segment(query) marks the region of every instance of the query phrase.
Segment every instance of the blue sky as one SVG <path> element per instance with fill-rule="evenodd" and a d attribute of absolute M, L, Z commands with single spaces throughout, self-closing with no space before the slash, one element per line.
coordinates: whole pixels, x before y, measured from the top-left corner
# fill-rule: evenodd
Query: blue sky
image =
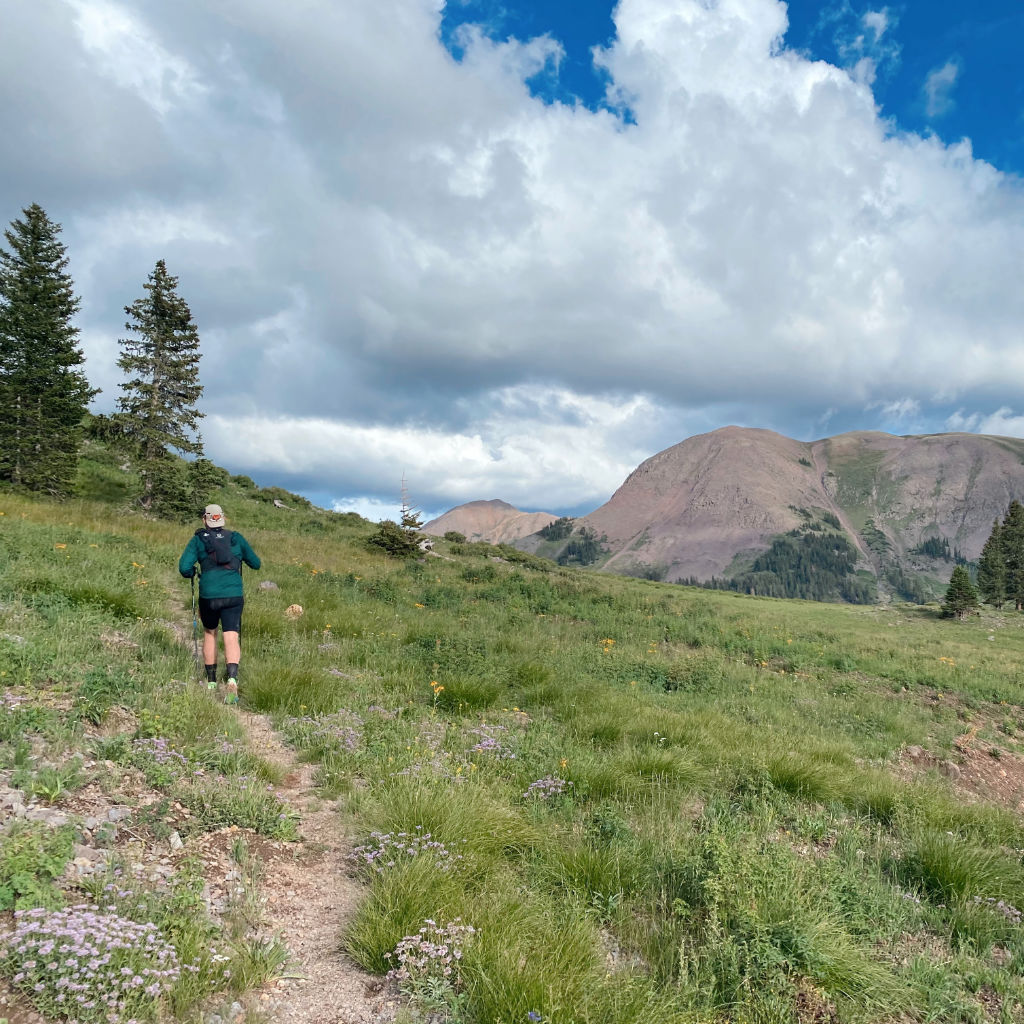
<path fill-rule="evenodd" d="M 1024 4 L 1017 0 L 913 0 L 907 3 L 820 2 L 816 0 L 792 0 L 788 5 L 789 26 L 784 46 L 835 65 L 849 67 L 864 55 L 878 59 L 873 91 L 882 113 L 902 129 L 922 133 L 933 132 L 947 142 L 970 137 L 975 155 L 1007 171 L 1024 174 Z M 594 46 L 607 47 L 615 35 L 614 3 L 603 0 L 573 2 L 542 0 L 449 0 L 443 11 L 442 39 L 456 57 L 462 54 L 457 31 L 464 24 L 478 24 L 495 39 L 516 37 L 523 40 L 547 34 L 561 43 L 565 51 L 557 74 L 542 73 L 529 80 L 534 93 L 546 100 L 601 106 L 609 76 L 594 66 L 591 51 Z"/>
<path fill-rule="evenodd" d="M 762 0 L 620 0 L 619 5 L 508 0 L 303 0 L 35 0 L 5 4 L 0 44 L 0 227 L 36 201 L 62 226 L 81 307 L 78 323 L 98 412 L 115 407 L 125 306 L 139 297 L 156 260 L 164 260 L 190 305 L 202 337 L 203 434 L 209 457 L 233 470 L 375 518 L 396 511 L 402 484 L 428 514 L 474 499 L 502 498 L 524 509 L 582 513 L 601 505 L 642 460 L 693 435 L 734 423 L 808 440 L 856 429 L 908 434 L 959 430 L 1024 437 L 1024 182 L 1021 0 L 887 4 Z"/>

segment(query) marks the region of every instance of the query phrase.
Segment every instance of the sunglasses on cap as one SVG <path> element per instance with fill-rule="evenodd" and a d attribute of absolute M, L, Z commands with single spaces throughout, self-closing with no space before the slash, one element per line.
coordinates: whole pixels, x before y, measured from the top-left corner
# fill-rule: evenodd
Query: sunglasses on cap
<path fill-rule="evenodd" d="M 213 521 L 218 521 L 224 518 L 223 514 L 219 513 L 204 513 L 203 518 Z"/>

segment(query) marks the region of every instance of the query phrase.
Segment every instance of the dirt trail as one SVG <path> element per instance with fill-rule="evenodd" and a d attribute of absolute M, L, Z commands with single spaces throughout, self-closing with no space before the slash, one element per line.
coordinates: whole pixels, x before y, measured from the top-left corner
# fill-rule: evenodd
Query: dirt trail
<path fill-rule="evenodd" d="M 341 950 L 342 937 L 357 908 L 363 892 L 349 874 L 347 856 L 352 847 L 343 831 L 337 806 L 316 796 L 313 780 L 315 766 L 301 762 L 273 730 L 269 717 L 238 708 L 237 712 L 252 751 L 283 770 L 284 779 L 277 792 L 299 818 L 300 841 L 276 852 L 266 851 L 264 880 L 260 893 L 266 899 L 264 931 L 281 935 L 293 956 L 280 979 L 246 998 L 270 1021 L 286 1024 L 382 1024 L 392 1021 L 399 1005 L 378 977 L 362 972 Z M 183 646 L 193 649 L 192 628 L 173 619 L 168 623 Z"/>
<path fill-rule="evenodd" d="M 321 801 L 315 794 L 312 779 L 316 767 L 299 762 L 273 731 L 266 716 L 238 711 L 253 752 L 279 766 L 286 774 L 278 792 L 300 816 L 301 842 L 268 862 L 263 890 L 268 930 L 281 933 L 294 957 L 285 972 L 287 977 L 266 987 L 255 1004 L 272 1020 L 292 1024 L 374 1024 L 392 1020 L 397 1004 L 383 993 L 381 980 L 358 969 L 340 950 L 342 932 L 354 914 L 362 894 L 359 885 L 348 875 L 346 858 L 350 848 L 334 803 Z"/>

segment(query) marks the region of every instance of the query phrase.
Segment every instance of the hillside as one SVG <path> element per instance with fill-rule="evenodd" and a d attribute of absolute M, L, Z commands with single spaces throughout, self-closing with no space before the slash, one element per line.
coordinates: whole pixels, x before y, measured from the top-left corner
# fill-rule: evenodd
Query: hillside
<path fill-rule="evenodd" d="M 827 532 L 849 546 L 857 569 L 883 594 L 924 599 L 937 593 L 948 579 L 954 552 L 971 561 L 977 558 L 996 518 L 1002 516 L 1011 500 L 1024 495 L 1024 440 L 957 433 L 904 438 L 876 432 L 850 433 L 814 442 L 798 442 L 770 431 L 728 427 L 691 438 L 648 459 L 632 473 L 606 504 L 576 522 L 577 532 L 587 530 L 603 544 L 595 565 L 609 572 L 653 576 L 670 581 L 749 575 L 759 555 L 785 535 Z M 928 540 L 947 543 L 950 557 L 936 558 L 919 553 Z M 518 545 L 557 558 L 560 551 L 529 537 Z M 761 573 L 762 586 L 772 582 Z"/>
<path fill-rule="evenodd" d="M 246 478 L 228 478 L 210 494 L 265 561 L 247 580 L 240 707 L 227 707 L 195 680 L 189 587 L 175 567 L 193 525 L 143 518 L 126 503 L 135 483 L 100 446 L 90 446 L 75 499 L 62 503 L 0 491 L 0 670 L 6 689 L 0 724 L 0 924 L 12 928 L 15 905 L 46 929 L 57 926 L 54 907 L 105 906 L 119 929 L 150 927 L 151 941 L 118 949 L 112 970 L 151 971 L 156 958 L 196 968 L 159 976 L 125 1008 L 138 1021 L 272 1020 L 297 1024 L 386 1022 L 638 1024 L 1016 1021 L 1024 1015 L 1024 686 L 1024 617 L 992 610 L 961 624 L 917 607 L 860 607 L 771 600 L 584 572 L 534 560 L 517 564 L 489 544 L 436 542 L 434 554 L 398 561 L 367 545 L 373 524 L 306 506 L 280 511 Z M 0 1013 L 27 1022 L 29 1001 L 55 1023 L 63 968 L 12 946 L 0 960 Z M 75 992 L 96 1003 L 99 969 Z M 81 1021 L 105 1020 L 95 1006 L 76 1011 Z M 405 956 L 406 973 L 384 977 Z"/>
<path fill-rule="evenodd" d="M 461 533 L 470 541 L 485 541 L 492 544 L 512 543 L 538 531 L 556 519 L 554 515 L 542 512 L 526 513 L 499 499 L 473 501 L 456 507 L 423 525 L 423 532 L 435 536 L 441 536 L 450 531 Z"/>

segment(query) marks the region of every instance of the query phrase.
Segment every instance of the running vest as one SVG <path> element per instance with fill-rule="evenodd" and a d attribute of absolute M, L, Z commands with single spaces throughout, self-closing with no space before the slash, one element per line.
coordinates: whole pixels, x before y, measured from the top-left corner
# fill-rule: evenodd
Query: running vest
<path fill-rule="evenodd" d="M 232 552 L 231 545 L 233 532 L 227 529 L 214 531 L 202 528 L 195 532 L 195 536 L 201 540 L 206 550 L 206 556 L 199 561 L 200 567 L 203 572 L 215 569 L 225 569 L 240 572 L 241 559 Z"/>

